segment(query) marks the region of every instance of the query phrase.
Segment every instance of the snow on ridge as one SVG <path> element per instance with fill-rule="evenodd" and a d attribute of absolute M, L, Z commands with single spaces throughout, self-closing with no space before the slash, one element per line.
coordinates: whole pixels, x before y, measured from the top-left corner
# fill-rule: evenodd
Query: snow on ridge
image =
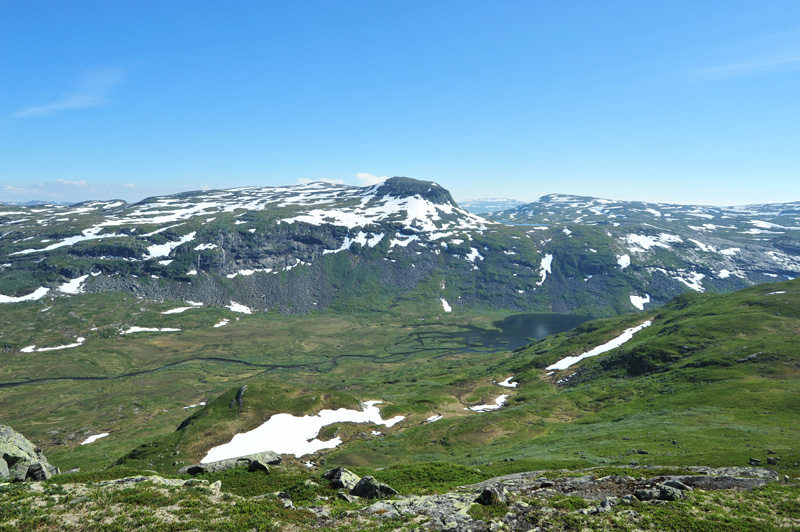
<path fill-rule="evenodd" d="M 100 226 L 95 226 L 82 231 L 80 235 L 72 236 L 43 248 L 33 249 L 27 249 L 9 254 L 11 256 L 28 254 L 49 251 L 66 246 L 70 246 L 78 242 L 116 237 L 121 236 L 115 233 L 102 235 L 98 234 L 103 228 Z"/>
<path fill-rule="evenodd" d="M 605 353 L 622 345 L 631 339 L 635 333 L 651 325 L 652 321 L 647 320 L 638 326 L 627 329 L 617 337 L 580 355 L 574 356 L 568 356 L 545 368 L 546 371 L 553 371 L 566 369 L 584 359 L 596 356 Z"/>
<path fill-rule="evenodd" d="M 178 241 L 161 244 L 153 244 L 147 248 L 148 254 L 147 258 L 151 259 L 159 257 L 167 256 L 176 248 L 181 245 L 194 239 L 196 234 L 196 230 L 181 237 Z"/>
<path fill-rule="evenodd" d="M 391 219 L 395 219 L 407 227 L 423 233 L 433 233 L 456 229 L 464 229 L 485 230 L 492 222 L 450 204 L 436 204 L 418 195 L 399 198 L 391 195 L 385 195 L 379 198 L 375 196 L 355 207 L 324 209 L 313 209 L 303 214 L 279 220 L 283 223 L 302 222 L 317 225 L 328 223 L 353 229 L 362 228 Z M 456 220 L 450 221 L 442 218 L 442 215 L 456 215 Z"/>
<path fill-rule="evenodd" d="M 628 244 L 630 251 L 637 253 L 647 251 L 651 248 L 658 247 L 670 249 L 669 243 L 679 243 L 683 241 L 680 237 L 666 233 L 661 233 L 657 236 L 653 237 L 645 235 L 631 234 L 625 236 L 625 240 Z"/>
<path fill-rule="evenodd" d="M 331 250 L 323 250 L 323 255 L 327 254 L 336 253 L 349 250 L 353 243 L 357 243 L 364 247 L 375 247 L 384 238 L 385 234 L 382 232 L 377 234 L 373 234 L 369 232 L 359 231 L 354 238 L 347 234 L 343 243 L 339 248 Z"/>

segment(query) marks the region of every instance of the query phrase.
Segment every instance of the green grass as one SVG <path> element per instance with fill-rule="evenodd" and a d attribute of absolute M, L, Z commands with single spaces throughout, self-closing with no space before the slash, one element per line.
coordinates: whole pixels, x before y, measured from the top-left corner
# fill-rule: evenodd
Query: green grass
<path fill-rule="evenodd" d="M 16 306 L 1 318 L 7 328 L 6 339 L 22 347 L 39 330 L 59 343 L 86 333 L 87 344 L 73 350 L 13 355 L 15 363 L 0 369 L 6 380 L 79 375 L 110 377 L 128 372 L 151 371 L 128 377 L 96 381 L 64 381 L 0 388 L 0 408 L 6 422 L 45 448 L 50 460 L 64 469 L 80 465 L 87 472 L 115 465 L 173 473 L 181 466 L 199 460 L 211 446 L 227 442 L 236 433 L 255 428 L 275 413 L 310 414 L 324 408 L 355 407 L 361 401 L 380 398 L 383 417 L 402 415 L 408 419 L 376 438 L 370 425 L 337 424 L 324 430 L 321 437 L 342 436 L 348 444 L 314 458 L 315 462 L 370 470 L 429 463 L 457 464 L 490 476 L 532 469 L 583 468 L 634 463 L 659 466 L 709 465 L 714 466 L 746 465 L 750 458 L 777 457 L 779 473 L 799 476 L 798 389 L 800 300 L 797 281 L 754 287 L 739 293 L 723 295 L 690 294 L 654 311 L 590 322 L 512 352 L 491 353 L 466 344 L 462 332 L 492 329 L 503 314 L 425 314 L 409 304 L 378 317 L 370 312 L 336 315 L 285 316 L 273 312 L 239 317 L 223 309 L 195 309 L 166 317 L 159 313 L 180 304 L 140 302 L 128 296 L 105 294 L 60 298 L 43 314 L 44 302 Z M 603 343 L 646 318 L 655 321 L 621 348 L 547 377 L 544 366 Z M 181 327 L 181 333 L 118 336 L 109 332 L 130 325 Z M 475 413 L 464 410 L 467 404 L 491 402 L 502 393 L 510 393 L 508 405 L 497 412 Z M 248 384 L 243 411 L 228 406 L 240 385 Z M 109 431 L 112 435 L 85 447 L 77 445 L 86 435 Z M 491 383 L 513 374 L 521 385 L 507 390 Z M 209 327 L 224 317 L 234 320 L 224 328 Z M 209 406 L 191 410 L 182 407 L 204 400 Z M 434 412 L 446 416 L 438 422 L 424 423 Z M 556 382 L 577 371 L 566 387 Z M 736 362 L 757 352 L 755 359 Z"/>

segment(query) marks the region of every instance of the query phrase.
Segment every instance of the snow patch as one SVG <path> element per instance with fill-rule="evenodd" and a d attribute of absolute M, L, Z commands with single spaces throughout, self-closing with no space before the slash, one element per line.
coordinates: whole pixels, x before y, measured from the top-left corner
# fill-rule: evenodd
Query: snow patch
<path fill-rule="evenodd" d="M 81 445 L 86 445 L 94 442 L 101 438 L 103 438 L 109 436 L 109 433 L 100 433 L 102 434 L 98 434 L 90 436 L 81 443 Z"/>
<path fill-rule="evenodd" d="M 542 260 L 540 266 L 539 272 L 541 276 L 541 280 L 537 282 L 537 286 L 541 286 L 546 280 L 547 272 L 552 274 L 551 265 L 552 267 L 553 254 L 546 254 Z"/>
<path fill-rule="evenodd" d="M 450 313 L 452 310 L 451 306 L 449 304 L 444 298 L 440 298 L 441 303 L 443 308 L 446 313 Z"/>
<path fill-rule="evenodd" d="M 0 303 L 12 303 L 28 301 L 33 301 L 38 300 L 44 297 L 49 291 L 49 289 L 45 287 L 39 287 L 33 292 L 24 296 L 16 297 L 0 294 Z"/>
<path fill-rule="evenodd" d="M 245 314 L 252 314 L 252 309 L 244 305 L 231 301 L 230 305 L 225 307 L 229 309 L 234 312 Z"/>
<path fill-rule="evenodd" d="M 586 358 L 593 357 L 605 353 L 622 345 L 631 339 L 635 333 L 651 325 L 652 321 L 646 321 L 640 325 L 625 330 L 622 334 L 606 343 L 596 347 L 587 352 L 577 356 L 566 357 L 551 365 L 545 368 L 547 370 L 561 370 L 566 369 L 580 361 Z"/>
<path fill-rule="evenodd" d="M 155 244 L 148 247 L 148 254 L 147 258 L 151 259 L 157 257 L 168 256 L 171 252 L 173 250 L 179 246 L 194 239 L 197 232 L 192 232 L 183 236 L 178 241 L 161 244 Z"/>
<path fill-rule="evenodd" d="M 514 378 L 511 376 L 501 382 L 496 383 L 500 386 L 511 388 L 516 388 L 518 384 L 518 382 L 512 382 L 510 381 Z"/>
<path fill-rule="evenodd" d="M 181 330 L 176 328 L 147 328 L 134 326 L 124 330 L 120 331 L 120 334 L 124 335 L 141 332 L 177 332 Z"/>
<path fill-rule="evenodd" d="M 650 302 L 650 298 L 649 294 L 646 294 L 645 297 L 634 295 L 630 295 L 630 300 L 633 306 L 640 310 L 644 310 L 644 305 Z"/>
<path fill-rule="evenodd" d="M 58 287 L 59 291 L 66 294 L 78 294 L 83 292 L 82 283 L 90 276 L 87 274 L 71 280 L 65 283 Z"/>
<path fill-rule="evenodd" d="M 505 394 L 500 396 L 495 400 L 495 404 L 490 404 L 476 405 L 464 409 L 469 410 L 476 412 L 484 412 L 488 411 L 497 410 L 504 406 L 509 395 Z"/>
<path fill-rule="evenodd" d="M 334 410 L 322 410 L 318 414 L 299 417 L 284 413 L 273 415 L 268 421 L 251 431 L 235 435 L 229 443 L 212 448 L 200 463 L 209 463 L 226 459 L 230 459 L 265 451 L 271 451 L 281 454 L 292 454 L 296 457 L 314 453 L 320 450 L 333 448 L 343 443 L 339 436 L 327 441 L 321 441 L 317 437 L 321 428 L 334 423 L 370 423 L 391 427 L 403 420 L 405 416 L 396 416 L 390 419 L 383 419 L 377 406 L 381 401 L 367 401 L 361 411 L 342 408 Z"/>

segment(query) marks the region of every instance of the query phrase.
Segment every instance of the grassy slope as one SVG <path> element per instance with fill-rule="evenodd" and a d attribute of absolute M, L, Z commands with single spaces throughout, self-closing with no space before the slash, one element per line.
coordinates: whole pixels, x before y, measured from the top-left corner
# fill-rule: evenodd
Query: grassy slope
<path fill-rule="evenodd" d="M 487 353 L 442 334 L 473 326 L 491 329 L 493 316 L 442 313 L 431 298 L 419 298 L 379 316 L 372 314 L 284 316 L 271 314 L 237 317 L 224 309 L 198 309 L 163 317 L 158 312 L 179 305 L 143 303 L 129 296 L 108 294 L 56 299 L 52 309 L 41 312 L 49 303 L 14 305 L 14 313 L 4 313 L 4 343 L 20 348 L 35 334 L 37 346 L 71 342 L 77 334 L 89 337 L 81 348 L 46 353 L 6 354 L 14 363 L 2 365 L 2 382 L 68 375 L 112 375 L 184 362 L 152 373 L 113 380 L 33 384 L 0 389 L 2 419 L 47 448 L 53 462 L 64 467 L 105 467 L 136 448 L 126 464 L 170 472 L 241 430 L 252 429 L 275 412 L 310 413 L 326 407 L 355 405 L 359 400 L 382 398 L 384 417 L 402 413 L 409 418 L 378 438 L 368 434 L 375 427 L 342 425 L 326 429 L 324 436 L 343 435 L 349 443 L 321 458 L 328 464 L 372 467 L 423 461 L 457 462 L 495 474 L 528 469 L 629 463 L 745 465 L 750 457 L 766 459 L 767 448 L 777 453 L 780 471 L 797 476 L 800 404 L 798 332 L 800 312 L 799 282 L 758 286 L 728 295 L 685 295 L 659 310 L 587 323 L 572 331 L 544 339 L 514 353 Z M 555 383 L 576 371 L 572 368 L 548 377 L 542 368 L 565 356 L 578 354 L 610 339 L 648 317 L 655 322 L 622 348 L 603 356 L 583 361 L 567 387 Z M 464 411 L 464 405 L 489 402 L 508 390 L 491 383 L 514 373 L 520 382 L 503 410 L 483 414 Z M 118 337 L 111 329 L 131 325 L 180 327 L 182 332 Z M 243 412 L 227 407 L 231 397 L 242 383 L 250 383 Z M 82 448 L 76 445 L 86 434 L 111 431 L 113 435 Z M 207 408 L 189 412 L 181 406 L 211 399 Z M 183 431 L 174 431 L 191 413 L 197 416 Z M 235 319 L 227 327 L 210 327 L 224 317 Z M 446 418 L 430 424 L 423 421 L 435 412 Z M 735 362 L 756 352 L 758 356 L 746 362 Z"/>

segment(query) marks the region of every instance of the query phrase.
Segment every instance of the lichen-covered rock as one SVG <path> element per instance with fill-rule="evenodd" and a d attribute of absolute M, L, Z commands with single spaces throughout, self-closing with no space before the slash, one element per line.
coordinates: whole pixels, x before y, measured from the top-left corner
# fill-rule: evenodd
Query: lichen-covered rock
<path fill-rule="evenodd" d="M 351 494 L 361 497 L 371 499 L 380 499 L 399 494 L 397 493 L 398 492 L 386 484 L 378 481 L 373 476 L 365 476 L 359 480 L 357 484 L 351 489 Z"/>
<path fill-rule="evenodd" d="M 475 501 L 480 504 L 486 506 L 495 506 L 505 504 L 507 503 L 507 490 L 501 485 L 492 485 L 483 489 L 481 493 Z"/>
<path fill-rule="evenodd" d="M 0 479 L 18 481 L 35 481 L 46 480 L 59 473 L 58 468 L 49 464 L 41 449 L 29 441 L 21 434 L 10 427 L 0 424 Z"/>
<path fill-rule="evenodd" d="M 277 465 L 281 463 L 281 457 L 276 453 L 270 451 L 266 451 L 232 459 L 223 460 L 204 464 L 196 464 L 183 467 L 177 472 L 180 474 L 187 474 L 194 475 L 206 472 L 216 472 L 223 471 L 237 467 L 244 466 L 248 467 L 252 471 L 259 470 L 269 472 L 267 465 Z"/>
<path fill-rule="evenodd" d="M 361 479 L 359 476 L 344 468 L 337 468 L 326 471 L 322 476 L 326 479 L 330 481 L 332 487 L 336 489 L 341 489 L 352 490 Z"/>
<path fill-rule="evenodd" d="M 154 484 L 165 486 L 176 487 L 184 486 L 189 487 L 200 487 L 209 489 L 212 493 L 219 493 L 221 486 L 221 480 L 211 483 L 207 480 L 203 479 L 187 479 L 189 480 L 167 478 L 156 475 L 148 476 L 141 475 L 137 476 L 129 477 L 105 481 L 96 482 L 95 485 L 100 486 L 137 484 L 143 482 L 150 482 Z"/>

